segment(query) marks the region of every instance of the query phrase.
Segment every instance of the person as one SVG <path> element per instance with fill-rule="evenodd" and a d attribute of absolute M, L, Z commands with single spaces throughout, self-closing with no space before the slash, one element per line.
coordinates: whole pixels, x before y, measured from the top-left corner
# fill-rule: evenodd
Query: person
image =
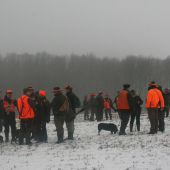
<path fill-rule="evenodd" d="M 35 121 L 37 132 L 38 139 L 37 143 L 39 142 L 43 142 L 48 143 L 47 132 L 46 127 L 46 123 L 49 123 L 50 121 L 50 112 L 49 101 L 46 99 L 45 92 L 44 90 L 40 90 L 39 93 L 39 100 L 37 110 L 35 112 Z"/>
<path fill-rule="evenodd" d="M 109 114 L 110 120 L 112 120 L 111 108 L 114 109 L 113 104 L 111 99 L 110 99 L 108 94 L 105 94 L 104 104 L 105 116 L 107 121 L 108 119 L 108 112 Z"/>
<path fill-rule="evenodd" d="M 140 131 L 140 121 L 141 109 L 142 111 L 141 105 L 143 104 L 143 100 L 139 97 L 141 96 L 136 95 L 136 91 L 134 90 L 129 91 L 131 92 L 132 98 L 133 96 L 135 106 L 134 110 L 131 115 L 130 126 L 130 132 L 133 132 L 133 124 L 136 116 L 136 121 L 137 131 Z"/>
<path fill-rule="evenodd" d="M 158 131 L 164 132 L 165 128 L 165 124 L 164 120 L 165 116 L 166 107 L 168 104 L 168 97 L 164 92 L 163 94 L 162 87 L 162 86 L 157 85 L 156 87 L 162 94 L 164 101 L 164 109 L 162 110 L 159 108 L 161 107 L 159 102 L 158 109 L 158 126 L 159 130 Z"/>
<path fill-rule="evenodd" d="M 83 106 L 84 110 L 85 108 L 84 113 L 84 120 L 89 120 L 89 110 L 88 112 L 89 108 L 88 101 L 88 97 L 86 94 L 84 97 Z"/>
<path fill-rule="evenodd" d="M 123 87 L 124 89 L 121 91 L 120 92 L 118 96 L 117 104 L 117 108 L 120 115 L 121 121 L 121 125 L 119 135 L 126 135 L 125 130 L 129 121 L 129 118 L 132 113 L 134 109 L 134 101 L 130 92 L 129 93 L 130 84 L 124 84 Z"/>
<path fill-rule="evenodd" d="M 19 145 L 23 145 L 23 142 L 24 134 L 26 134 L 26 145 L 30 145 L 31 144 L 30 139 L 31 130 L 32 120 L 34 118 L 35 114 L 34 115 L 34 110 L 36 107 L 35 98 L 31 98 L 31 90 L 29 88 L 25 88 L 24 90 L 23 88 L 23 95 L 19 98 L 17 102 L 19 115 L 18 116 L 19 120 L 20 118 L 20 124 L 19 141 Z"/>
<path fill-rule="evenodd" d="M 156 85 L 154 81 L 153 81 L 150 83 L 149 84 L 147 98 L 146 102 L 146 106 L 148 113 L 149 118 L 151 126 L 150 131 L 148 134 L 153 134 L 157 133 L 158 127 L 158 105 L 160 105 L 160 111 L 163 111 L 164 109 L 164 100 L 161 92 L 156 87 Z"/>
<path fill-rule="evenodd" d="M 56 143 L 58 143 L 58 144 L 63 142 L 64 132 L 64 128 L 63 128 L 66 117 L 67 114 L 63 111 L 61 112 L 59 111 L 63 104 L 67 101 L 68 101 L 68 97 L 62 93 L 60 87 L 54 87 L 53 91 L 54 95 L 54 97 L 52 101 L 49 105 L 53 110 L 54 115 L 54 119 L 56 127 L 58 140 Z"/>
<path fill-rule="evenodd" d="M 39 99 L 39 91 L 37 94 L 37 90 L 34 94 L 34 90 L 33 87 L 29 86 L 31 87 L 28 87 L 31 93 L 30 97 L 33 99 L 33 98 L 36 100 L 34 100 L 36 104 L 36 108 L 34 108 L 34 115 L 36 110 L 37 110 Z M 36 137 L 37 131 L 35 118 L 36 117 L 32 118 L 32 122 L 31 127 L 32 137 L 31 135 L 30 139 L 37 140 L 37 135 Z"/>
<path fill-rule="evenodd" d="M 5 142 L 8 142 L 9 140 L 9 126 L 11 126 L 11 131 L 12 137 L 11 142 L 15 141 L 16 128 L 15 113 L 15 106 L 17 106 L 17 102 L 15 98 L 12 97 L 13 92 L 10 90 L 8 90 L 7 89 L 6 94 L 4 98 L 2 98 L 3 108 L 4 121 L 5 133 Z"/>
<path fill-rule="evenodd" d="M 170 116 L 169 115 L 170 99 L 169 101 L 170 97 L 170 94 L 168 89 L 167 88 L 164 90 L 164 94 L 165 94 L 168 101 L 167 102 L 166 104 L 165 102 L 165 109 L 166 117 Z"/>
<path fill-rule="evenodd" d="M 68 97 L 70 104 L 69 115 L 67 118 L 66 116 L 66 125 L 68 132 L 68 138 L 66 139 L 73 140 L 73 136 L 75 128 L 74 127 L 74 120 L 76 115 L 75 104 L 75 100 L 76 96 L 72 91 L 72 86 L 66 86 L 65 88 L 66 92 L 66 96 Z M 71 114 L 73 117 L 73 119 L 72 119 L 69 117 Z M 73 115 L 74 112 L 74 117 Z"/>
<path fill-rule="evenodd" d="M 4 131 L 3 130 L 3 103 L 0 96 L 0 132 Z M 2 93 L 1 90 L 0 93 Z"/>
<path fill-rule="evenodd" d="M 96 113 L 97 117 L 97 119 L 96 117 L 97 121 L 101 121 L 103 118 L 103 114 L 104 104 L 104 100 L 102 96 L 102 91 L 99 91 L 99 93 L 97 97 L 96 98 L 98 104 L 97 105 L 97 115 Z"/>
<path fill-rule="evenodd" d="M 97 104 L 98 104 L 96 98 L 95 97 L 95 93 L 93 93 L 92 92 L 91 97 L 88 102 L 88 104 L 90 108 L 91 113 L 90 120 L 90 121 L 94 121 L 94 113 L 96 116 Z M 97 120 L 97 115 L 96 118 Z"/>

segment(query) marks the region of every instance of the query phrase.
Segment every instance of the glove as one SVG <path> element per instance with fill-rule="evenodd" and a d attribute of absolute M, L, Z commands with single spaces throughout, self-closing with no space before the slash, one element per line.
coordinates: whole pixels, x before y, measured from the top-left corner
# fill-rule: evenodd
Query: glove
<path fill-rule="evenodd" d="M 50 119 L 48 118 L 46 118 L 46 122 L 49 123 L 50 121 Z"/>

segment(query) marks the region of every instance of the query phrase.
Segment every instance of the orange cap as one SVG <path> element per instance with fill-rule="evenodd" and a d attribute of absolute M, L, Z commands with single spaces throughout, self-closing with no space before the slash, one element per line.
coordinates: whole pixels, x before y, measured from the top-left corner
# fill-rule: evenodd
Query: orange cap
<path fill-rule="evenodd" d="M 107 94 L 105 94 L 105 96 L 110 96 Z"/>
<path fill-rule="evenodd" d="M 7 90 L 6 93 L 8 94 L 9 93 L 13 93 L 12 90 Z"/>
<path fill-rule="evenodd" d="M 99 91 L 99 94 L 102 94 L 102 91 Z"/>
<path fill-rule="evenodd" d="M 39 95 L 45 96 L 45 91 L 44 90 L 40 90 L 39 93 Z"/>
<path fill-rule="evenodd" d="M 95 96 L 95 93 L 92 93 L 91 96 Z"/>

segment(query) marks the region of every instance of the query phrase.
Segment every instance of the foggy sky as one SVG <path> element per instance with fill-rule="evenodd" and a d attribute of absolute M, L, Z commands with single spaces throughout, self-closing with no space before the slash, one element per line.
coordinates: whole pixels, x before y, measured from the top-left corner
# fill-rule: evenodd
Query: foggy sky
<path fill-rule="evenodd" d="M 72 53 L 80 55 L 92 53 L 99 57 L 105 57 L 103 56 L 122 58 L 128 55 L 136 55 L 151 56 L 162 58 L 166 58 L 170 53 L 170 0 L 23 0 L 0 0 L 0 52 L 3 56 L 7 53 L 23 53 L 27 52 L 32 54 L 45 51 L 51 54 L 62 55 L 69 55 Z"/>

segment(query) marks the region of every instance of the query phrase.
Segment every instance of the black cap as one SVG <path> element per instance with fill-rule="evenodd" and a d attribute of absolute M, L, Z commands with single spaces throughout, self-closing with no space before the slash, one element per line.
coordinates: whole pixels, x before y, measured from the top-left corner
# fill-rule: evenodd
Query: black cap
<path fill-rule="evenodd" d="M 130 84 L 125 84 L 123 85 L 124 89 L 126 89 L 130 87 Z"/>
<path fill-rule="evenodd" d="M 72 86 L 66 86 L 65 89 L 72 90 Z"/>
<path fill-rule="evenodd" d="M 60 92 L 61 91 L 60 87 L 54 87 L 53 90 L 53 92 Z"/>

